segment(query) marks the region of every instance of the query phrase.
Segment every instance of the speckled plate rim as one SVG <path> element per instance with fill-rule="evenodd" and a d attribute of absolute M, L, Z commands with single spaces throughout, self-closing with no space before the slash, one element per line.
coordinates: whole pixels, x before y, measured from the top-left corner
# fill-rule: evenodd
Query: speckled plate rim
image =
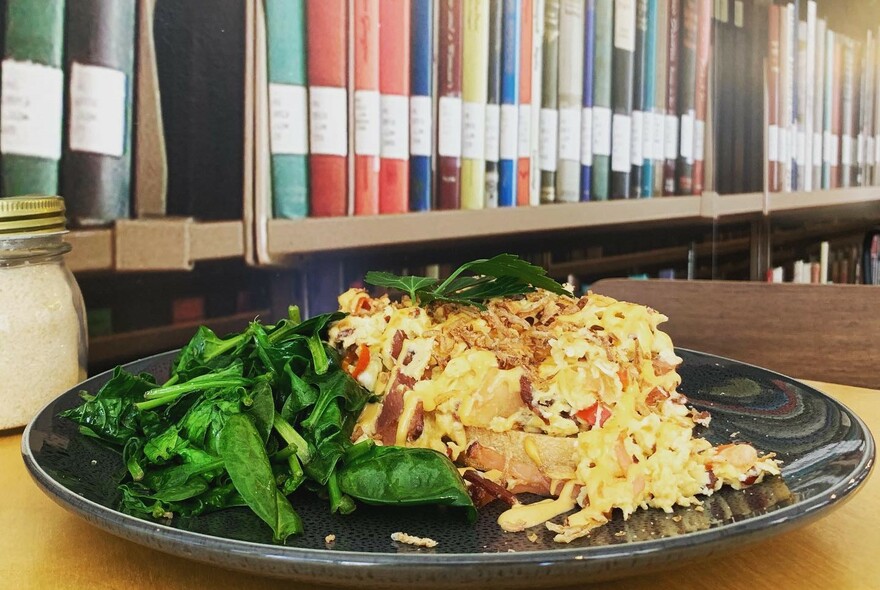
<path fill-rule="evenodd" d="M 591 564 L 625 560 L 632 567 L 660 553 L 675 552 L 683 559 L 710 554 L 719 542 L 734 543 L 738 546 L 808 524 L 849 500 L 868 478 L 873 468 L 876 448 L 873 436 L 866 424 L 847 406 L 819 390 L 800 381 L 755 365 L 694 350 L 676 347 L 689 353 L 758 370 L 771 377 L 782 377 L 796 382 L 810 394 L 820 396 L 841 410 L 858 428 L 865 444 L 865 450 L 861 460 L 849 474 L 827 491 L 766 514 L 704 530 L 687 533 L 675 537 L 635 541 L 619 545 L 494 553 L 421 553 L 365 552 L 280 546 L 244 541 L 183 530 L 133 517 L 97 503 L 72 492 L 54 479 L 39 465 L 30 448 L 31 431 L 36 421 L 60 398 L 79 390 L 79 385 L 62 394 L 44 406 L 27 425 L 22 436 L 22 455 L 27 468 L 38 487 L 58 504 L 103 530 L 158 550 L 225 567 L 269 575 L 294 576 L 292 571 L 273 572 L 222 561 L 223 557 L 236 556 L 278 566 L 341 567 L 381 568 L 385 566 L 400 566 L 437 571 L 455 566 L 505 567 L 526 566 L 547 568 L 573 565 L 586 568 Z M 166 351 L 134 362 L 146 361 L 168 354 Z M 318 580 L 314 574 L 303 572 L 303 579 Z M 91 377 L 107 376 L 112 370 Z"/>

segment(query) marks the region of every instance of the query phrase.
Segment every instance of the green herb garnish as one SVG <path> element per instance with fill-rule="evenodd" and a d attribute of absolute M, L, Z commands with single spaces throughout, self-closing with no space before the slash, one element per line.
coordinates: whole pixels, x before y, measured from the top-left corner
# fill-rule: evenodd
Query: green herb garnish
<path fill-rule="evenodd" d="M 561 295 L 571 294 L 558 283 L 548 276 L 545 269 L 527 262 L 512 254 L 501 254 L 489 259 L 479 259 L 463 264 L 444 281 L 428 277 L 412 276 L 399 276 L 384 272 L 371 271 L 366 274 L 365 282 L 377 286 L 400 290 L 408 294 L 412 302 L 418 305 L 424 305 L 436 301 L 473 305 L 485 310 L 485 302 L 492 298 L 519 295 L 532 292 L 539 288 Z M 461 276 L 466 271 L 470 272 L 468 276 Z"/>
<path fill-rule="evenodd" d="M 277 543 L 302 532 L 303 525 L 288 496 L 302 486 L 328 497 L 330 511 L 346 514 L 355 509 L 355 500 L 386 505 L 438 504 L 463 507 L 471 519 L 476 512 L 457 469 L 445 455 L 426 449 L 375 446 L 370 442 L 354 445 L 350 439 L 357 419 L 371 395 L 342 367 L 338 352 L 321 338 L 330 324 L 344 317 L 342 313 L 326 314 L 301 322 L 298 309 L 292 306 L 288 318 L 272 326 L 253 322 L 245 331 L 222 339 L 203 326 L 178 354 L 168 380 L 161 385 L 150 374 L 132 375 L 119 367 L 96 395 L 83 394 L 83 404 L 60 414 L 78 424 L 81 434 L 96 438 L 119 451 L 128 474 L 119 484 L 121 511 L 152 520 L 195 515 L 235 506 L 247 506 L 269 526 Z"/>

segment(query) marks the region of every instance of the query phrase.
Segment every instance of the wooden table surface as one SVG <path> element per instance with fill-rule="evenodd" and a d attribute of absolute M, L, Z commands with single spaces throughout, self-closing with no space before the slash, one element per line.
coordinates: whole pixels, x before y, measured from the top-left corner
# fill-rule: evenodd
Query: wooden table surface
<path fill-rule="evenodd" d="M 304 586 L 219 569 L 152 550 L 103 532 L 56 505 L 36 487 L 24 467 L 20 453 L 21 433 L 0 434 L 0 588 L 73 589 L 187 589 L 191 588 L 232 589 L 272 589 Z M 597 589 L 723 589 L 775 590 L 817 588 L 828 590 L 880 588 L 880 476 L 873 475 L 853 499 L 828 516 L 808 526 L 750 546 L 727 557 L 717 558 L 660 573 L 592 586 Z M 812 384 L 848 405 L 865 421 L 874 433 L 880 433 L 880 391 L 828 384 Z"/>

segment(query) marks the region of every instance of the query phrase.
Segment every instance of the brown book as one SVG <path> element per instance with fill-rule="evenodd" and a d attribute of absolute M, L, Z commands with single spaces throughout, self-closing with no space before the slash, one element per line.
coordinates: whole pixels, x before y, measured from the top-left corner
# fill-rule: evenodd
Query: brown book
<path fill-rule="evenodd" d="M 460 208 L 461 160 L 462 140 L 461 136 L 462 112 L 462 23 L 461 0 L 440 0 L 438 12 L 438 94 L 439 98 L 438 121 L 437 208 L 442 209 L 456 209 Z"/>
<path fill-rule="evenodd" d="M 679 0 L 669 0 L 668 15 L 666 76 L 667 83 L 666 90 L 666 115 L 664 137 L 663 196 L 670 196 L 675 194 L 676 180 L 676 162 L 679 151 L 678 83 L 679 71 L 679 52 L 681 17 L 680 4 Z"/>
<path fill-rule="evenodd" d="M 681 53 L 680 57 L 681 65 L 679 81 L 678 111 L 680 116 L 679 151 L 677 158 L 676 179 L 676 194 L 689 195 L 693 193 L 694 137 L 695 103 L 697 26 L 698 22 L 698 0 L 684 0 L 682 4 Z"/>

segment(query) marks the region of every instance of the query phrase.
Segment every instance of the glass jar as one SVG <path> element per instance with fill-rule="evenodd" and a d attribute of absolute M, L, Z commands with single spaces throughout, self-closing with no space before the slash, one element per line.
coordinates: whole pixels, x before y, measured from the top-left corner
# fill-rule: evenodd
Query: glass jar
<path fill-rule="evenodd" d="M 83 300 L 79 287 L 64 261 L 64 254 L 70 251 L 70 245 L 62 240 L 66 232 L 64 200 L 58 197 L 13 197 L 0 199 L 0 430 L 22 426 L 47 403 L 85 378 L 87 354 L 87 333 Z"/>

